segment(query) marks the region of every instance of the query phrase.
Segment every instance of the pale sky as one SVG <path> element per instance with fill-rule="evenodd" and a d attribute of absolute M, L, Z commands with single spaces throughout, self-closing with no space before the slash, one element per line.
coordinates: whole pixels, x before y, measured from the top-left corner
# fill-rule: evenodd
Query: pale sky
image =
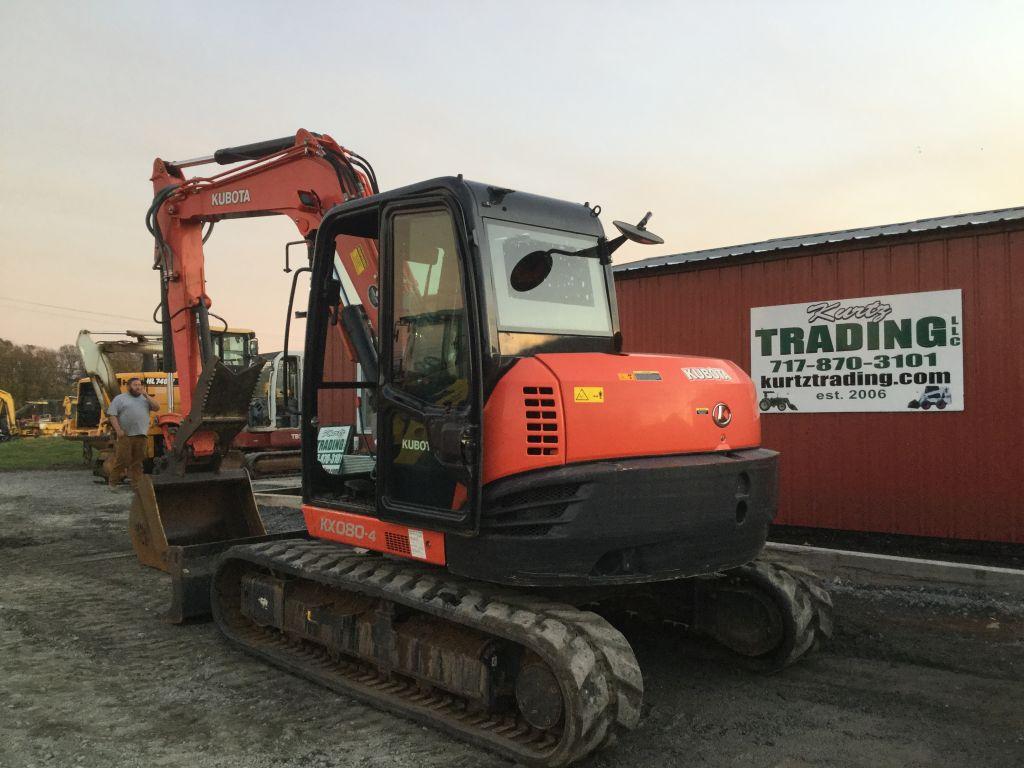
<path fill-rule="evenodd" d="M 145 327 L 159 296 L 150 238 L 143 221 L 152 193 L 149 179 L 153 158 L 182 159 L 211 153 L 217 148 L 293 134 L 299 127 L 328 134 L 372 161 L 383 189 L 460 172 L 473 179 L 603 207 L 606 231 L 614 217 L 634 221 L 652 209 L 651 230 L 666 238 L 664 247 L 623 246 L 618 261 L 771 238 L 1024 204 L 1024 4 L 1017 2 L 481 2 L 56 2 L 0 0 L 0 337 L 46 346 L 73 343 L 78 329 L 111 330 Z M 216 311 L 233 325 L 257 329 L 263 350 L 280 348 L 289 281 L 282 272 L 284 243 L 298 234 L 288 220 L 274 218 L 221 222 L 207 248 L 208 289 Z"/>

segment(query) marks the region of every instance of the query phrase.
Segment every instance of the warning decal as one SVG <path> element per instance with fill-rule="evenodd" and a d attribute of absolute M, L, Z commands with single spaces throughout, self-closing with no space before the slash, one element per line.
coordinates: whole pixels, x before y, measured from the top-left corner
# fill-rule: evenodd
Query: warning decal
<path fill-rule="evenodd" d="M 618 379 L 622 381 L 661 381 L 662 379 L 661 374 L 656 371 L 633 371 L 633 372 L 618 373 Z"/>
<path fill-rule="evenodd" d="M 366 257 L 359 246 L 357 246 L 350 252 L 349 256 L 356 274 L 359 275 L 366 269 L 368 263 Z"/>
<path fill-rule="evenodd" d="M 603 387 L 573 387 L 573 399 L 575 403 L 604 403 L 604 394 Z"/>
<path fill-rule="evenodd" d="M 408 529 L 408 537 L 410 548 L 410 552 L 414 557 L 425 560 L 427 556 L 426 551 L 424 533 L 420 530 L 412 529 Z"/>

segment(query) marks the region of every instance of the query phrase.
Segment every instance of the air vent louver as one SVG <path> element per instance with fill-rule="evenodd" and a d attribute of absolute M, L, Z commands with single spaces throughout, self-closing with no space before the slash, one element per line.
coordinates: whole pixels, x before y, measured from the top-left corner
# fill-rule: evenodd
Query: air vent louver
<path fill-rule="evenodd" d="M 558 425 L 558 417 L 555 394 L 552 387 L 523 387 L 526 424 L 526 453 L 532 456 L 553 456 L 559 454 L 560 439 Z"/>
<path fill-rule="evenodd" d="M 410 555 L 411 551 L 407 535 L 406 537 L 389 531 L 385 533 L 385 545 L 388 550 L 397 554 Z"/>

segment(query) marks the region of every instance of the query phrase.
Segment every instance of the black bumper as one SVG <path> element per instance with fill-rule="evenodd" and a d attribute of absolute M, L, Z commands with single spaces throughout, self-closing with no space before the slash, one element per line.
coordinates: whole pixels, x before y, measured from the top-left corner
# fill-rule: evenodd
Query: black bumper
<path fill-rule="evenodd" d="M 544 470 L 498 481 L 486 487 L 479 536 L 446 536 L 448 569 L 457 574 L 492 582 L 528 586 L 624 584 L 694 576 L 740 565 L 753 559 L 762 550 L 777 504 L 777 453 L 763 448 L 738 451 L 596 462 Z"/>

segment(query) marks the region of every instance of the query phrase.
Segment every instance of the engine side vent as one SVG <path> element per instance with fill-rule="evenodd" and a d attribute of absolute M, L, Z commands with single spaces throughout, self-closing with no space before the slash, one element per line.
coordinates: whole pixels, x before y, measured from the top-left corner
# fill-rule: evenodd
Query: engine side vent
<path fill-rule="evenodd" d="M 407 535 L 406 537 L 389 531 L 385 533 L 385 545 L 388 550 L 397 554 L 410 555 L 411 551 Z"/>
<path fill-rule="evenodd" d="M 526 430 L 526 451 L 528 455 L 554 456 L 559 454 L 560 440 L 557 406 L 553 387 L 523 387 Z"/>

